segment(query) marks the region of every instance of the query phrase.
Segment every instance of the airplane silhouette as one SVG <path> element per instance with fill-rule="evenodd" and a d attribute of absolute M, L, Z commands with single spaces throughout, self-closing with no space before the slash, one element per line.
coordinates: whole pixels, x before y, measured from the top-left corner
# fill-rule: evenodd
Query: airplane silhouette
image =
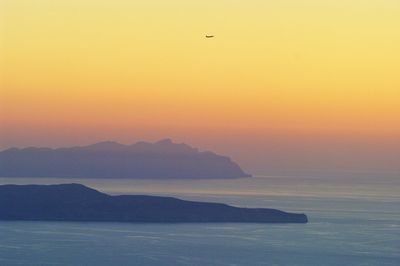
<path fill-rule="evenodd" d="M 209 38 L 213 38 L 215 36 L 213 35 L 207 35 L 204 37 Z"/>

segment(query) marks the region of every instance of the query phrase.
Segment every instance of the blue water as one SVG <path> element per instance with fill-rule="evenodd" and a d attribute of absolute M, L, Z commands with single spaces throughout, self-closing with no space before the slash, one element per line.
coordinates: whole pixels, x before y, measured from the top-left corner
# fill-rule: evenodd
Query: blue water
<path fill-rule="evenodd" d="M 400 181 L 396 179 L 325 179 L 311 178 L 259 177 L 254 179 L 202 181 L 181 181 L 72 180 L 89 185 L 109 193 L 154 194 L 172 195 L 188 199 L 223 202 L 239 206 L 262 207 L 272 207 L 290 211 L 305 212 L 311 221 L 307 224 L 145 224 L 54 222 L 0 222 L 0 265 L 193 265 L 375 265 L 400 265 Z M 1 178 L 0 183 L 64 183 L 70 180 L 26 179 L 13 179 Z"/>

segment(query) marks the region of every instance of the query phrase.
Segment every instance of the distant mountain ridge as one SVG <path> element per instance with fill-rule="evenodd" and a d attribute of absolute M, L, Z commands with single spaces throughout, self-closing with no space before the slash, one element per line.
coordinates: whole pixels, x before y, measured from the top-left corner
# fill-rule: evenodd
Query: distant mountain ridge
<path fill-rule="evenodd" d="M 111 141 L 101 142 L 86 146 L 80 146 L 65 148 L 40 148 L 32 147 L 20 149 L 12 148 L 0 152 L 0 177 L 44 177 L 99 178 L 146 178 L 157 179 L 180 178 L 192 179 L 221 178 L 238 178 L 251 176 L 243 171 L 238 164 L 232 161 L 229 157 L 218 155 L 212 152 L 199 150 L 183 143 L 178 144 L 169 139 L 164 139 L 154 143 L 144 142 L 138 142 L 130 145 L 126 145 Z"/>
<path fill-rule="evenodd" d="M 274 209 L 258 208 L 240 208 L 218 203 L 199 202 L 182 200 L 176 198 L 138 195 L 129 195 L 111 196 L 80 184 L 63 184 L 59 185 L 0 185 L 0 220 L 74 221 L 93 221 L 159 223 L 181 223 L 220 222 L 263 223 L 307 223 L 307 216 L 303 214 L 289 213 Z"/>

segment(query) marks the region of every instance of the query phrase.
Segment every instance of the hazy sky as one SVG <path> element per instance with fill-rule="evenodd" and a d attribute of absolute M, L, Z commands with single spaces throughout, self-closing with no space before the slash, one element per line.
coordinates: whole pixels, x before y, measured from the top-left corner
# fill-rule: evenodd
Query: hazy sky
<path fill-rule="evenodd" d="M 400 175 L 400 0 L 351 1 L 347 0 L 284 0 L 278 1 L 256 0 L 204 0 L 200 1 L 164 0 L 129 1 L 125 0 L 0 0 L 0 148 L 15 146 L 61 146 L 90 143 L 108 139 L 129 143 L 139 140 L 155 140 L 166 137 L 230 155 L 250 172 L 276 174 L 316 171 L 328 173 L 341 172 Z M 205 34 L 214 34 L 216 38 L 206 39 Z"/>

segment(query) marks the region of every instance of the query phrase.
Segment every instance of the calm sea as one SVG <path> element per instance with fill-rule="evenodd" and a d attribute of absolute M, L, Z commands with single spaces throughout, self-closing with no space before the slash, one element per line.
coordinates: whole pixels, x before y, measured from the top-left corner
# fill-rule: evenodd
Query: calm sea
<path fill-rule="evenodd" d="M 22 184 L 81 183 L 111 194 L 141 194 L 170 195 L 185 199 L 228 203 L 238 206 L 279 208 L 283 210 L 306 213 L 311 221 L 307 224 L 145 224 L 54 222 L 0 222 L 0 265 L 136 265 L 140 266 L 155 265 L 243 265 L 247 266 L 256 265 L 379 265 L 400 265 L 400 178 L 320 178 L 280 177 L 257 177 L 235 180 L 176 180 L 170 181 L 75 179 L 0 178 L 0 184 Z"/>

